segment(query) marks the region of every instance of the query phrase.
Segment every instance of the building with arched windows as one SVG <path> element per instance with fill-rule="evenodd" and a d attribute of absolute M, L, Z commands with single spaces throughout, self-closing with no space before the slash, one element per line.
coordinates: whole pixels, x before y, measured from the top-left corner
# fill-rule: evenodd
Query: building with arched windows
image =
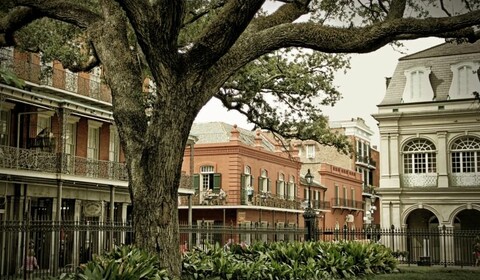
<path fill-rule="evenodd" d="M 480 101 L 478 97 L 480 90 L 479 70 L 480 64 L 480 42 L 472 44 L 445 43 L 405 57 L 401 58 L 392 77 L 387 79 L 387 89 L 384 99 L 378 106 L 378 113 L 373 116 L 378 120 L 381 139 L 380 148 L 381 175 L 379 192 L 382 197 L 380 208 L 382 226 L 411 229 L 433 229 L 444 228 L 453 230 L 480 229 Z M 432 250 L 437 246 L 433 240 L 426 242 L 412 239 L 419 251 Z"/>

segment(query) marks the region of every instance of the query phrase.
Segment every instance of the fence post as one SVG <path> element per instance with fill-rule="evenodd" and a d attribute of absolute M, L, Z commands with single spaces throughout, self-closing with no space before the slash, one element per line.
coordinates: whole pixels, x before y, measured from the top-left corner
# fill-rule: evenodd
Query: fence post
<path fill-rule="evenodd" d="M 447 258 L 446 241 L 446 226 L 444 225 L 442 226 L 443 236 L 443 245 L 444 261 L 444 267 L 447 267 Z"/>
<path fill-rule="evenodd" d="M 393 253 L 395 251 L 395 247 L 394 234 L 395 227 L 392 223 L 391 228 L 391 243 Z"/>

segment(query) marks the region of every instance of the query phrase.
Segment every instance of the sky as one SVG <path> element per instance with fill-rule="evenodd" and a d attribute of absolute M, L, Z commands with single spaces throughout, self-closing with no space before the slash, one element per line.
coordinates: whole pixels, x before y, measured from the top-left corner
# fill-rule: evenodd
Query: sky
<path fill-rule="evenodd" d="M 335 76 L 334 84 L 338 87 L 343 97 L 334 107 L 322 107 L 323 113 L 328 116 L 331 121 L 346 120 L 359 117 L 364 119 L 367 125 L 373 130 L 374 134 L 370 142 L 374 145 L 379 145 L 379 133 L 376 120 L 371 115 L 377 113 L 378 109 L 377 106 L 384 97 L 386 88 L 385 78 L 392 76 L 399 58 L 434 46 L 443 43 L 444 39 L 432 38 L 426 38 L 410 41 L 403 41 L 405 47 L 400 49 L 403 53 L 389 45 L 385 46 L 374 52 L 367 54 L 352 54 L 351 63 L 351 67 L 345 75 L 342 71 Z M 203 108 L 197 116 L 196 122 L 213 122 L 220 121 L 232 124 L 236 124 L 240 127 L 247 129 L 253 129 L 253 124 L 248 123 L 245 117 L 236 111 L 227 111 L 218 100 L 214 98 Z"/>
<path fill-rule="evenodd" d="M 378 109 L 377 106 L 384 97 L 386 88 L 385 78 L 393 75 L 396 66 L 399 58 L 434 46 L 443 43 L 444 39 L 434 38 L 425 38 L 409 41 L 403 41 L 404 48 L 397 48 L 387 45 L 374 52 L 366 54 L 351 54 L 351 67 L 346 74 L 342 72 L 337 73 L 335 77 L 334 83 L 338 88 L 343 98 L 332 107 L 321 107 L 324 114 L 328 116 L 331 121 L 347 120 L 359 117 L 364 119 L 366 123 L 372 130 L 374 134 L 371 140 L 372 145 L 379 145 L 379 133 L 376 120 L 371 115 L 377 113 Z M 227 111 L 217 99 L 213 98 L 200 112 L 197 116 L 196 122 L 213 122 L 220 121 L 232 124 L 236 124 L 240 127 L 247 129 L 253 129 L 253 124 L 248 123 L 245 117 L 236 111 Z"/>

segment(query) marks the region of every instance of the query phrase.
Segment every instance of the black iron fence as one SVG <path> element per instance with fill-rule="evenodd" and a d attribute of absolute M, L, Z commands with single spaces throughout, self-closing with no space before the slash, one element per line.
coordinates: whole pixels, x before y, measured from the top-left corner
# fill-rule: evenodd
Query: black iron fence
<path fill-rule="evenodd" d="M 23 279 L 31 276 L 35 279 L 47 279 L 52 276 L 56 276 L 63 272 L 73 272 L 80 264 L 91 260 L 93 255 L 102 253 L 120 244 L 129 244 L 133 242 L 133 232 L 130 224 L 88 221 L 76 222 L 55 222 L 51 221 L 21 222 L 0 222 L 0 279 Z M 401 263 L 418 265 L 471 266 L 475 263 L 473 249 L 475 237 L 480 235 L 480 230 L 460 230 L 452 228 L 441 227 L 429 229 L 399 229 L 395 228 L 385 229 L 368 228 L 364 229 L 320 229 L 315 232 L 315 239 L 327 242 L 347 241 L 362 242 L 378 242 L 390 248 Z M 242 223 L 241 225 L 227 226 L 204 222 L 194 226 L 181 225 L 179 250 L 183 251 L 213 243 L 225 244 L 233 242 L 247 246 L 255 242 L 286 242 L 301 241 L 305 239 L 306 230 L 295 226 L 279 223 L 275 224 L 259 223 Z M 27 266 L 23 266 L 28 256 L 35 256 L 39 267 L 33 271 L 32 275 L 28 275 Z"/>

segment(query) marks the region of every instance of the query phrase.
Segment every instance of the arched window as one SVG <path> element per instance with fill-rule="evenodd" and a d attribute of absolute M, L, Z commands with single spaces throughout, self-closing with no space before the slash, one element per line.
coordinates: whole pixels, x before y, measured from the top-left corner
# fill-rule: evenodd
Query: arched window
<path fill-rule="evenodd" d="M 424 139 L 414 139 L 405 144 L 403 149 L 404 169 L 404 173 L 409 174 L 436 173 L 436 150 L 434 144 L 428 140 Z"/>
<path fill-rule="evenodd" d="M 480 139 L 476 137 L 467 136 L 458 139 L 452 144 L 451 149 L 451 167 L 453 173 L 476 173 L 480 172 Z"/>

